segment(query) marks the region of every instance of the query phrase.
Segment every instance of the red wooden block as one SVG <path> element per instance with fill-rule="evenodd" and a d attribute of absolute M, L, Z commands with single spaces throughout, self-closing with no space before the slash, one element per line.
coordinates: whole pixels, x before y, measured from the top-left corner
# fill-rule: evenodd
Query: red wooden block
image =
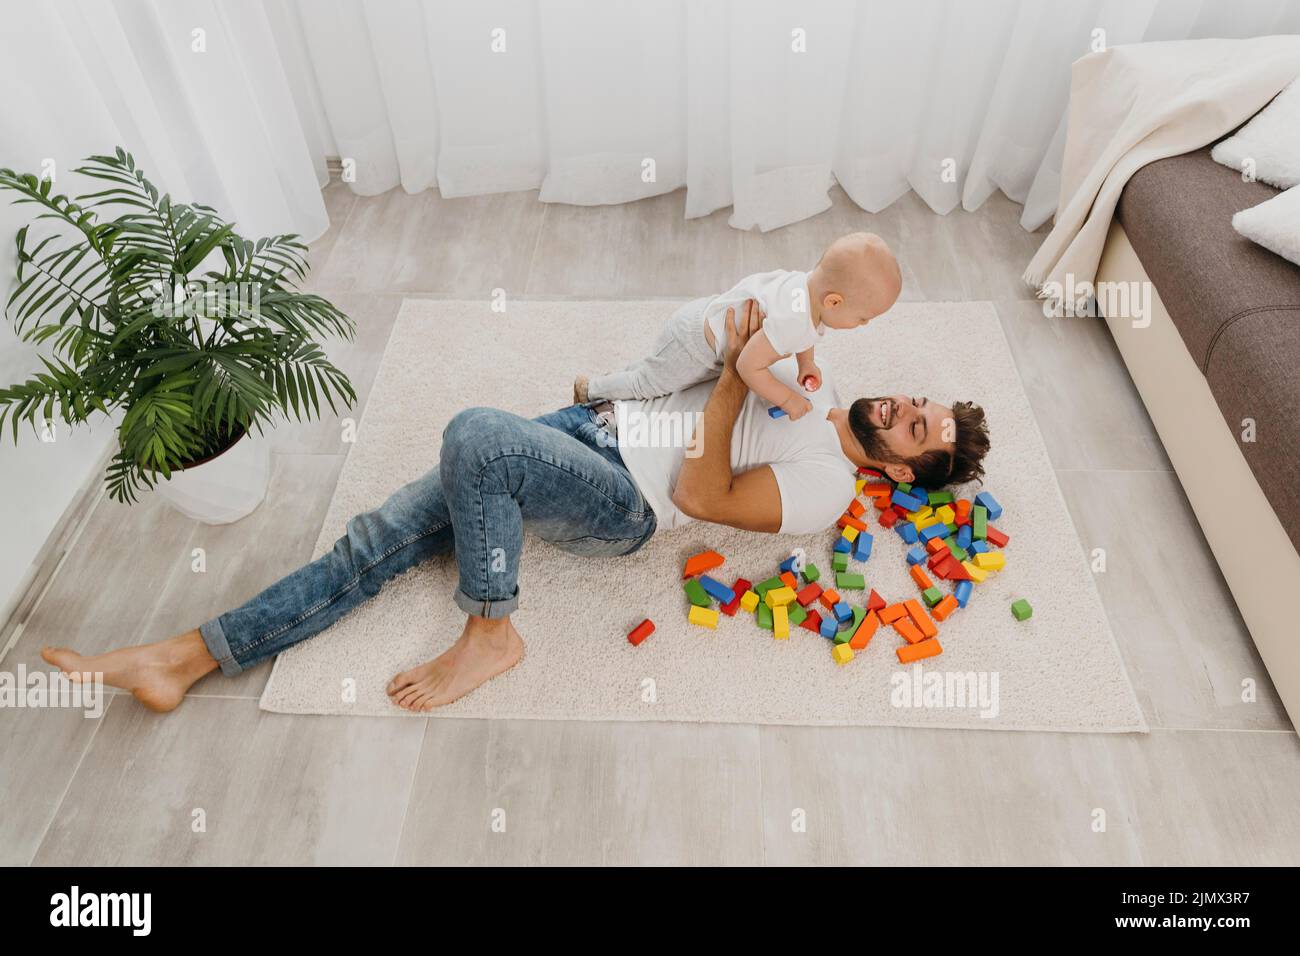
<path fill-rule="evenodd" d="M 954 569 L 960 567 L 960 563 L 951 554 L 947 554 L 941 562 L 932 569 L 937 576 L 946 579 L 951 579 Z"/>
<path fill-rule="evenodd" d="M 806 608 L 821 595 L 823 589 L 819 583 L 815 582 L 809 584 L 797 593 L 796 600 L 801 606 Z"/>
<path fill-rule="evenodd" d="M 866 608 L 870 611 L 880 611 L 885 607 L 887 602 L 877 593 L 875 589 L 872 589 L 866 603 Z"/>
<path fill-rule="evenodd" d="M 986 540 L 992 545 L 998 547 L 1005 547 L 1009 541 L 1009 536 L 990 525 L 986 525 Z"/>
<path fill-rule="evenodd" d="M 891 508 L 882 511 L 878 519 L 880 525 L 885 528 L 892 528 L 898 519 L 898 513 Z"/>
<path fill-rule="evenodd" d="M 927 562 L 927 566 L 932 570 L 934 570 L 952 556 L 945 546 L 944 551 L 940 552 L 937 551 L 931 555 Z"/>
<path fill-rule="evenodd" d="M 874 498 L 873 504 L 876 509 L 883 512 L 892 510 L 892 504 L 888 496 L 878 496 Z"/>
<path fill-rule="evenodd" d="M 954 561 L 954 565 L 947 576 L 950 581 L 972 580 L 970 575 L 966 570 L 964 566 L 961 562 Z"/>
<path fill-rule="evenodd" d="M 645 619 L 628 634 L 628 642 L 635 646 L 638 645 L 656 629 L 653 623 L 650 619 Z"/>
<path fill-rule="evenodd" d="M 821 616 L 818 611 L 814 609 L 809 611 L 801 626 L 815 633 L 820 633 Z"/>
<path fill-rule="evenodd" d="M 730 616 L 735 616 L 739 607 L 740 601 L 744 593 L 752 589 L 752 583 L 744 578 L 738 578 L 733 587 L 734 597 L 732 601 L 719 607 L 723 614 Z"/>

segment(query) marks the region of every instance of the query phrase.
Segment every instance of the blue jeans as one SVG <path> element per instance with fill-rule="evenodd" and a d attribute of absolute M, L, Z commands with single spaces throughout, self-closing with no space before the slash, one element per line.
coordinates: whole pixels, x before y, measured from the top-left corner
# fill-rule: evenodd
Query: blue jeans
<path fill-rule="evenodd" d="M 518 568 L 525 528 L 554 545 L 577 555 L 607 557 L 628 554 L 640 548 L 655 532 L 656 518 L 623 463 L 614 440 L 601 428 L 589 406 L 575 405 L 532 420 L 491 408 L 471 408 L 456 414 L 444 431 L 439 466 L 396 492 L 381 507 L 352 518 L 331 552 L 278 581 L 242 606 L 199 627 L 208 650 L 228 677 L 317 633 L 377 593 L 385 582 L 433 556 L 455 554 L 460 580 L 453 599 L 468 614 L 491 618 L 505 617 L 518 607 Z"/>

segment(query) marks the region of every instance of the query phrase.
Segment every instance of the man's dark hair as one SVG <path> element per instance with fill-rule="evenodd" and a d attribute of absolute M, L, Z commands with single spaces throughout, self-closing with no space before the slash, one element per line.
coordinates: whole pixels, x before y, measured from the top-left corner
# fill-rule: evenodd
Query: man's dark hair
<path fill-rule="evenodd" d="M 991 446 L 984 410 L 978 405 L 968 402 L 955 402 L 952 407 L 952 422 L 955 427 L 952 452 L 945 450 L 932 450 L 906 461 L 914 473 L 913 483 L 929 490 L 952 484 L 962 484 L 984 476 L 983 459 Z"/>

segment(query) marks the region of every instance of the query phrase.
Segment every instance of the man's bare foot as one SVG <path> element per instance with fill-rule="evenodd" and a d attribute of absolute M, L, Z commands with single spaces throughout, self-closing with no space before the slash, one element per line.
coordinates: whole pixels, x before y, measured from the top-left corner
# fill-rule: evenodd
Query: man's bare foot
<path fill-rule="evenodd" d="M 575 379 L 573 385 L 573 398 L 574 404 L 584 404 L 589 401 L 589 380 L 587 376 L 578 375 Z"/>
<path fill-rule="evenodd" d="M 199 632 L 195 630 L 160 642 L 116 650 L 101 655 L 85 656 L 66 648 L 43 648 L 40 654 L 46 662 L 56 666 L 72 680 L 81 680 L 83 674 L 101 673 L 106 684 L 127 690 L 148 709 L 158 712 L 169 712 L 182 702 L 186 690 L 205 674 L 217 668 L 217 663 L 208 652 Z"/>
<path fill-rule="evenodd" d="M 460 637 L 452 647 L 436 658 L 395 676 L 387 687 L 387 693 L 396 705 L 411 711 L 426 711 L 451 703 L 514 666 L 523 657 L 524 643 L 508 618 L 490 619 L 470 616 Z"/>

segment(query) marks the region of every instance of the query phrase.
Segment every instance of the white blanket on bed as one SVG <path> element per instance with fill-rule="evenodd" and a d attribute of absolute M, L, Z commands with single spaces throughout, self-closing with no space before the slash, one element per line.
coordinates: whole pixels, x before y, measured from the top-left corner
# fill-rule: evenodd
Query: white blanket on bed
<path fill-rule="evenodd" d="M 1198 149 L 1235 129 L 1269 101 L 1300 74 L 1300 36 L 1272 36 L 1248 39 L 1213 39 L 1147 43 L 1114 47 L 1082 58 L 1073 63 L 1066 142 L 1061 175 L 1061 191 L 1055 225 L 1028 266 L 1023 278 L 1047 298 L 1058 298 L 1061 289 L 1093 282 L 1109 226 L 1123 188 L 1132 174 L 1152 161 Z"/>

